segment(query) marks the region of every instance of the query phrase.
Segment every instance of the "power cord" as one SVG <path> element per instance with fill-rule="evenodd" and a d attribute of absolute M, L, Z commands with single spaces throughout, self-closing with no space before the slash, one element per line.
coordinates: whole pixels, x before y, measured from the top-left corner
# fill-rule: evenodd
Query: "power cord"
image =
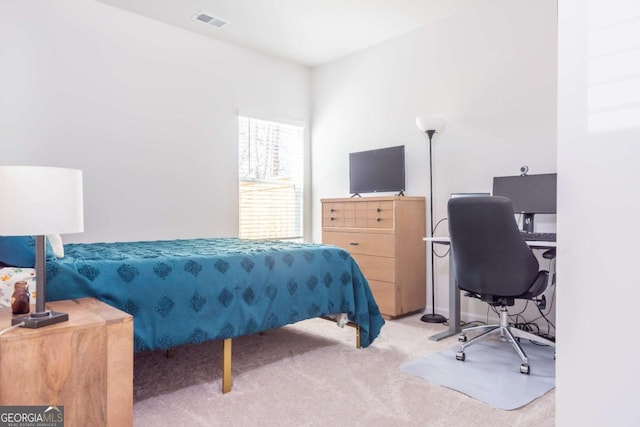
<path fill-rule="evenodd" d="M 509 313 L 510 325 L 516 328 L 533 334 L 549 340 L 555 342 L 555 336 L 551 334 L 551 329 L 555 330 L 555 326 L 547 317 L 551 309 L 551 307 L 548 313 L 544 313 L 536 303 L 536 307 L 541 315 L 531 320 L 528 320 L 523 316 L 532 300 L 527 300 L 523 308 L 517 313 Z M 547 325 L 546 332 L 543 332 L 540 326 L 536 322 L 541 319 L 545 319 Z M 489 310 L 493 311 L 496 316 L 500 316 L 498 311 L 494 306 L 488 305 L 487 320 L 488 323 Z M 552 298 L 551 306 L 553 305 L 554 298 Z"/>
<path fill-rule="evenodd" d="M 0 336 L 12 330 L 16 329 L 25 325 L 25 322 L 21 322 L 19 323 L 14 325 L 6 328 L 0 331 Z"/>
<path fill-rule="evenodd" d="M 444 254 L 438 254 L 435 250 L 435 245 L 434 247 L 434 255 L 439 258 L 444 258 L 448 255 L 450 251 L 450 247 L 449 246 Z M 435 224 L 434 229 L 434 236 L 436 233 L 437 227 L 443 222 L 448 220 L 448 218 L 442 218 Z"/>

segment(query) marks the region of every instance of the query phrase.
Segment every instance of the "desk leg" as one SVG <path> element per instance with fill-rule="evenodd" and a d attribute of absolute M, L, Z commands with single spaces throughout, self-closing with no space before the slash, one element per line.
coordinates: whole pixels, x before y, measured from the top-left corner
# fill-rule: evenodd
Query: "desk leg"
<path fill-rule="evenodd" d="M 460 292 L 456 285 L 455 274 L 455 267 L 452 254 L 450 252 L 449 257 L 449 327 L 446 331 L 431 336 L 429 339 L 433 341 L 439 341 L 443 339 L 461 333 L 460 320 Z"/>

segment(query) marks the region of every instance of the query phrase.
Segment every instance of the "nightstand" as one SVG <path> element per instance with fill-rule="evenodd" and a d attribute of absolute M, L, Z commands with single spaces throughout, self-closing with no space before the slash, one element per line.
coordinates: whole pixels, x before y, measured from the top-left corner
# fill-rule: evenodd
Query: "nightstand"
<path fill-rule="evenodd" d="M 65 426 L 131 426 L 133 419 L 133 320 L 131 316 L 93 298 L 76 299 L 47 303 L 47 309 L 68 313 L 69 321 L 37 329 L 19 328 L 0 335 L 0 405 L 41 405 L 64 406 Z M 10 326 L 12 314 L 10 308 L 1 308 L 0 313 L 0 330 Z"/>

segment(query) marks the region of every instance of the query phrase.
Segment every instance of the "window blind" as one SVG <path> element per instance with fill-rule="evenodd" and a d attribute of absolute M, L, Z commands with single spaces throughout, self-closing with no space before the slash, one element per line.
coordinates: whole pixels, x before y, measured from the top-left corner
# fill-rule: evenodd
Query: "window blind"
<path fill-rule="evenodd" d="M 239 234 L 241 238 L 262 239 L 301 240 L 303 233 L 303 157 L 304 127 L 240 116 L 239 124 Z"/>

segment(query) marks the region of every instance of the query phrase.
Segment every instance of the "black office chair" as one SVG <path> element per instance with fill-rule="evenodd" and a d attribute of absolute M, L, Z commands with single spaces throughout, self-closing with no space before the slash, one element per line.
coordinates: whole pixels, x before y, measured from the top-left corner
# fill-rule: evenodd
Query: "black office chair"
<path fill-rule="evenodd" d="M 555 343 L 544 338 L 510 326 L 507 307 L 514 305 L 516 299 L 525 299 L 534 300 L 544 292 L 549 282 L 549 272 L 544 270 L 540 271 L 538 261 L 522 237 L 516 223 L 510 200 L 505 197 L 470 197 L 468 198 L 451 198 L 448 203 L 448 219 L 456 279 L 459 289 L 467 291 L 465 295 L 478 298 L 500 309 L 500 323 L 496 325 L 485 325 L 464 329 L 459 337 L 461 346 L 455 357 L 461 361 L 465 361 L 465 348 L 495 333 L 499 333 L 503 340 L 510 342 L 522 360 L 520 373 L 529 374 L 530 370 L 528 358 L 518 342 L 519 337 L 555 347 Z M 481 334 L 468 341 L 466 333 L 478 330 Z"/>

